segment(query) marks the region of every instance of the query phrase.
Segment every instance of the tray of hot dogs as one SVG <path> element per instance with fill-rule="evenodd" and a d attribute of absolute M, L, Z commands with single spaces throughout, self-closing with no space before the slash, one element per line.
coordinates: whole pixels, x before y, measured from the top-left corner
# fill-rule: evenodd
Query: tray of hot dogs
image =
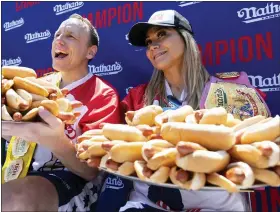
<path fill-rule="evenodd" d="M 267 118 L 260 115 L 246 119 L 242 121 L 236 118 L 221 107 L 199 110 L 193 110 L 192 106 L 186 105 L 176 110 L 169 110 L 165 111 L 159 106 L 151 105 L 136 111 L 128 111 L 125 117 L 127 124 L 102 124 L 99 129 L 87 131 L 77 139 L 76 149 L 78 158 L 90 165 L 94 162 L 103 170 L 130 180 L 143 182 L 164 187 L 192 190 L 226 190 L 230 192 L 238 192 L 244 189 L 248 190 L 260 187 L 271 186 L 280 186 L 280 120 L 279 115 Z"/>
<path fill-rule="evenodd" d="M 10 122 L 17 123 L 42 121 L 38 115 L 39 107 L 43 107 L 67 124 L 72 124 L 81 113 L 75 109 L 82 106 L 82 103 L 78 101 L 69 101 L 66 97 L 68 90 L 64 89 L 60 89 L 54 84 L 44 79 L 38 78 L 36 72 L 32 69 L 27 67 L 11 66 L 3 66 L 2 69 L 1 92 L 1 122 Z"/>

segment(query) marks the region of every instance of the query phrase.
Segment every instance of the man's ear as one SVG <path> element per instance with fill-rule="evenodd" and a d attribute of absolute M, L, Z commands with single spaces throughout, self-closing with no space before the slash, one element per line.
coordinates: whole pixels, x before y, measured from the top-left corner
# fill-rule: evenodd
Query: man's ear
<path fill-rule="evenodd" d="M 97 52 L 98 47 L 95 45 L 92 46 L 88 48 L 88 52 L 87 56 L 86 56 L 88 60 L 93 59 Z"/>

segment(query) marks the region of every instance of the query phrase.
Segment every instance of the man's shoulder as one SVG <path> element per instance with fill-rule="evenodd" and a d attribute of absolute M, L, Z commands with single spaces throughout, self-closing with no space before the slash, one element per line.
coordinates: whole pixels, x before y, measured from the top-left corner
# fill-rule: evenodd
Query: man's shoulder
<path fill-rule="evenodd" d="M 114 95 L 118 95 L 118 91 L 117 90 L 111 83 L 104 79 L 95 75 L 94 74 L 92 80 L 94 80 L 97 86 L 105 92 L 102 94 Z"/>

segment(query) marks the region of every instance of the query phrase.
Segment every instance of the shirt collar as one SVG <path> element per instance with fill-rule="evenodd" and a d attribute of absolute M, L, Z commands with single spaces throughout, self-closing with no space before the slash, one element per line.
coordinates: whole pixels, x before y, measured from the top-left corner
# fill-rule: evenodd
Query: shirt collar
<path fill-rule="evenodd" d="M 165 83 L 166 95 L 169 96 L 173 96 L 173 94 L 169 85 L 166 79 L 165 78 Z M 187 96 L 187 92 L 186 87 L 182 92 L 179 99 L 177 99 L 181 102 L 185 101 Z"/>

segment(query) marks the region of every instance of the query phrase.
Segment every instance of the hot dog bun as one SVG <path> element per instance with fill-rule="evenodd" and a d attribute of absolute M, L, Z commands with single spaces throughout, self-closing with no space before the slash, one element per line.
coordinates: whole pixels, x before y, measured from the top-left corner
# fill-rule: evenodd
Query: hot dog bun
<path fill-rule="evenodd" d="M 39 110 L 38 108 L 34 108 L 30 110 L 22 117 L 22 121 L 31 121 L 35 119 L 39 111 Z"/>
<path fill-rule="evenodd" d="M 226 178 L 233 182 L 234 183 L 243 187 L 244 188 L 248 188 L 252 186 L 254 184 L 255 180 L 254 174 L 250 166 L 247 164 L 243 162 L 233 162 L 235 163 L 230 163 L 227 167 L 225 173 Z"/>
<path fill-rule="evenodd" d="M 7 121 L 13 121 L 13 120 L 12 116 L 8 113 L 6 106 L 7 105 L 2 105 L 1 112 L 1 119 Z"/>
<path fill-rule="evenodd" d="M 142 131 L 135 127 L 121 124 L 111 124 L 105 123 L 102 129 L 102 131 L 103 135 L 109 139 L 112 140 L 122 140 L 130 142 L 139 141 L 145 141 L 149 140 L 144 136 Z"/>
<path fill-rule="evenodd" d="M 279 161 L 279 148 L 274 142 L 268 141 L 261 141 L 263 142 L 258 142 L 250 144 L 246 144 L 236 145 L 232 147 L 233 148 L 229 150 L 230 155 L 234 158 L 242 161 L 248 164 L 253 167 L 260 168 L 266 168 L 275 166 Z"/>
<path fill-rule="evenodd" d="M 178 171 L 176 166 L 175 166 L 171 168 L 169 177 L 172 183 L 184 189 L 191 190 L 198 190 L 205 186 L 206 180 L 206 178 L 204 173 L 196 173 L 188 172 L 181 169 L 179 170 Z"/>
<path fill-rule="evenodd" d="M 158 183 L 164 183 L 168 180 L 169 176 L 170 168 L 168 167 L 161 166 L 163 167 L 161 167 L 157 170 L 153 172 L 153 171 L 147 168 L 146 163 L 147 162 L 141 161 L 135 161 L 134 163 L 134 167 L 137 175 L 139 179 L 146 181 L 148 181 Z"/>
<path fill-rule="evenodd" d="M 152 170 L 156 170 L 160 168 L 162 166 L 170 167 L 175 166 L 175 162 L 177 153 L 177 149 L 175 148 L 168 148 L 163 150 L 159 152 L 158 152 L 151 157 L 147 162 L 147 167 L 151 169 Z"/>
<path fill-rule="evenodd" d="M 210 184 L 215 185 L 221 187 L 225 189 L 230 193 L 234 192 L 238 192 L 239 190 L 236 184 L 231 181 L 224 176 L 217 173 L 210 173 L 212 174 L 208 174 L 206 178 L 207 180 Z"/>
<path fill-rule="evenodd" d="M 208 173 L 216 172 L 220 171 L 225 168 L 228 164 L 230 160 L 230 158 L 229 154 L 225 151 L 216 151 L 216 152 L 205 150 L 200 150 L 202 149 L 196 150 L 196 148 L 197 144 L 196 144 L 189 142 L 179 142 L 180 146 L 177 145 L 177 150 L 179 153 L 176 158 L 176 165 L 184 170 L 191 171 L 191 172 Z M 184 143 L 187 146 L 193 147 L 193 151 L 183 156 L 180 153 L 182 152 L 180 147 L 183 147 Z"/>
<path fill-rule="evenodd" d="M 206 110 L 202 117 L 199 121 L 199 124 L 210 124 L 221 125 L 221 124 L 225 125 L 227 121 L 227 111 L 222 107 L 218 107 L 209 109 L 207 111 Z"/>
<path fill-rule="evenodd" d="M 188 141 L 197 143 L 210 150 L 227 150 L 231 148 L 235 143 L 235 136 L 232 128 L 224 127 L 225 126 L 207 125 L 192 124 L 184 123 L 176 123 L 166 123 L 162 125 L 161 131 L 161 135 L 163 139 L 168 141 L 176 145 L 180 141 Z"/>
<path fill-rule="evenodd" d="M 129 143 L 123 143 L 115 145 L 111 148 L 110 152 L 109 152 L 111 157 L 115 162 L 122 163 L 127 162 L 125 161 L 133 162 L 137 160 L 143 160 L 141 152 L 144 144 L 144 142 L 131 142 Z"/>
<path fill-rule="evenodd" d="M 242 129 L 246 128 L 259 122 L 265 119 L 265 116 L 257 115 L 258 116 L 251 117 L 247 119 L 244 120 L 235 126 L 234 127 L 234 131 L 236 132 Z"/>
<path fill-rule="evenodd" d="M 2 69 L 2 75 L 7 79 L 12 79 L 17 76 L 18 77 L 23 77 L 21 78 L 28 77 L 37 77 L 37 75 L 35 71 L 33 69 L 25 67 L 13 66 L 3 66 Z"/>
<path fill-rule="evenodd" d="M 270 170 L 264 169 L 253 168 L 253 170 L 256 180 L 260 181 L 270 186 L 272 186 L 276 187 L 280 186 L 280 176 L 275 173 L 275 172 Z"/>
<path fill-rule="evenodd" d="M 26 101 L 20 96 L 12 89 L 9 89 L 6 93 L 5 98 L 6 96 L 6 99 L 7 105 L 13 109 L 22 111 L 27 110 L 30 106 L 28 102 Z"/>
<path fill-rule="evenodd" d="M 100 146 L 102 146 L 102 142 L 93 142 L 89 140 L 85 140 L 80 143 L 78 148 L 84 148 L 82 149 L 87 150 L 78 155 L 79 158 L 84 160 L 88 159 L 92 157 L 101 157 L 105 155 L 106 153 L 106 151 Z M 80 149 L 78 149 L 79 152 Z"/>
<path fill-rule="evenodd" d="M 41 100 L 40 106 L 42 106 L 51 113 L 55 116 L 58 116 L 59 112 L 59 107 L 57 103 L 55 101 L 51 100 L 43 100 L 42 102 Z"/>
<path fill-rule="evenodd" d="M 154 139 L 147 142 L 143 145 L 142 152 L 142 156 L 145 161 L 147 161 L 154 156 L 154 154 L 163 150 L 167 148 L 170 148 L 175 146 L 167 141 L 160 139 Z"/>
<path fill-rule="evenodd" d="M 147 124 L 145 125 L 153 126 L 155 123 L 155 117 L 163 112 L 163 110 L 160 106 L 154 105 L 150 105 L 135 111 L 128 111 L 125 115 L 125 119 L 128 125 L 132 125 L 133 126 Z"/>
<path fill-rule="evenodd" d="M 102 159 L 101 161 L 102 165 L 105 164 L 105 168 L 109 171 L 125 176 L 129 176 L 133 174 L 135 171 L 134 167 L 134 163 L 132 162 L 125 162 L 121 164 L 114 161 L 108 156 L 110 155 L 105 155 Z"/>
<path fill-rule="evenodd" d="M 168 118 L 168 122 L 184 122 L 187 116 L 193 113 L 193 108 L 191 107 L 192 106 L 187 105 L 183 106 L 175 110 L 172 110 L 168 113 L 167 114 Z"/>
<path fill-rule="evenodd" d="M 279 114 L 272 119 L 254 128 L 250 128 L 250 129 L 245 131 L 241 137 L 241 143 L 243 144 L 247 144 L 260 141 L 268 140 L 272 141 L 276 139 L 279 135 L 280 137 L 280 119 Z"/>
<path fill-rule="evenodd" d="M 233 127 L 241 123 L 242 121 L 238 119 L 234 118 L 234 116 L 232 114 L 228 113 L 227 116 L 227 120 L 225 124 L 223 124 L 227 127 Z"/>
<path fill-rule="evenodd" d="M 14 84 L 13 80 L 9 80 L 3 79 L 1 83 L 1 94 L 4 95 L 7 91 L 8 89 L 9 91 L 10 87 L 11 89 Z"/>
<path fill-rule="evenodd" d="M 49 92 L 43 87 L 38 84 L 35 83 L 28 80 L 24 78 L 19 77 L 15 76 L 13 80 L 14 80 L 14 88 L 17 89 L 23 89 L 27 91 L 28 92 L 39 95 L 46 97 L 47 97 L 49 96 Z"/>

